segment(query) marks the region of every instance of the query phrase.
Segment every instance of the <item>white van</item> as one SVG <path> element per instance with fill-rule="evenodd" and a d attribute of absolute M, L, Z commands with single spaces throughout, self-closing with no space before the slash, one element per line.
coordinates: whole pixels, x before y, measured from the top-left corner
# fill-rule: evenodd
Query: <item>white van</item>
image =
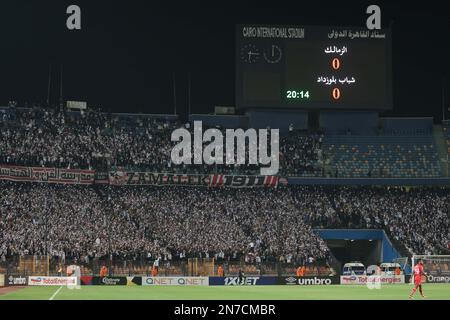
<path fill-rule="evenodd" d="M 394 275 L 395 273 L 395 271 L 398 267 L 401 271 L 401 274 L 403 274 L 403 270 L 401 268 L 400 264 L 396 263 L 381 263 L 380 265 L 381 273 L 384 275 Z"/>
<path fill-rule="evenodd" d="M 366 269 L 364 265 L 362 263 L 358 262 L 352 262 L 350 263 L 346 263 L 343 268 L 343 275 L 366 275 Z"/>

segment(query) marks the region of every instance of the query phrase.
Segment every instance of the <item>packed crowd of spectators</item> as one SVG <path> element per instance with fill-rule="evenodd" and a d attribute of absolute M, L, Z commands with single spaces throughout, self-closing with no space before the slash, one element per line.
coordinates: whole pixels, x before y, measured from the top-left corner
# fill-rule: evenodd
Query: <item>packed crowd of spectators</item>
<path fill-rule="evenodd" d="M 174 259 L 190 257 L 215 257 L 219 259 L 244 259 L 248 262 L 273 261 L 280 259 L 287 262 L 305 261 L 312 256 L 315 260 L 328 258 L 328 247 L 303 220 L 301 212 L 295 207 L 290 193 L 283 189 L 237 189 L 178 187 L 149 187 L 71 186 L 2 182 L 0 194 L 0 255 L 24 255 L 28 254 L 76 257 L 82 261 L 109 255 L 118 258 L 133 260 L 143 256 L 169 256 Z"/>
<path fill-rule="evenodd" d="M 0 164 L 89 169 L 105 170 L 108 165 L 112 167 L 126 167 L 133 170 L 186 173 L 226 173 L 259 174 L 259 165 L 176 165 L 171 162 L 171 150 L 176 143 L 171 141 L 171 134 L 175 128 L 183 127 L 192 132 L 193 125 L 183 124 L 176 120 L 140 115 L 128 115 L 108 114 L 93 110 L 82 113 L 78 112 L 64 112 L 52 109 L 34 108 L 30 109 L 7 108 L 0 110 Z M 281 171 L 283 174 L 316 175 L 321 173 L 316 162 L 321 155 L 320 151 L 322 136 L 315 134 L 294 132 L 280 139 L 280 150 Z M 248 159 L 248 148 L 246 148 L 246 159 Z"/>
<path fill-rule="evenodd" d="M 178 123 L 155 118 L 135 117 L 130 122 L 108 114 L 95 111 L 91 111 L 84 113 L 62 112 L 51 109 L 32 108 L 34 109 L 10 109 L 4 112 L 0 128 L 0 160 L 2 164 L 91 169 L 104 169 L 108 160 L 110 165 L 121 166 L 143 166 L 151 170 L 155 166 L 159 169 L 163 167 L 167 168 L 170 161 L 170 152 L 171 148 L 170 133 Z"/>
<path fill-rule="evenodd" d="M 104 209 L 101 198 L 89 188 L 75 187 L 54 186 L 45 184 L 15 183 L 2 182 L 0 192 L 0 239 L 0 255 L 10 254 L 27 255 L 29 254 L 59 256 L 73 255 L 81 253 L 88 254 L 104 254 L 103 247 L 95 245 L 108 237 L 107 233 Z M 126 237 L 132 237 L 131 233 Z"/>
<path fill-rule="evenodd" d="M 139 258 L 162 257 L 166 260 L 194 257 L 214 257 L 218 259 L 244 259 L 251 264 L 266 261 L 279 261 L 302 263 L 311 259 L 328 260 L 330 252 L 323 240 L 314 233 L 313 228 L 354 228 L 385 229 L 390 237 L 403 244 L 410 254 L 437 254 L 449 247 L 450 195 L 448 188 L 415 188 L 411 189 L 363 187 L 302 187 L 292 186 L 269 189 L 265 188 L 243 189 L 182 187 L 119 187 L 99 185 L 91 186 L 70 186 L 47 184 L 17 183 L 0 181 L 0 259 L 5 260 L 7 256 L 32 254 L 76 258 L 87 263 L 91 258 L 110 257 L 135 260 Z M 68 113 L 37 108 L 29 109 L 11 108 L 0 113 L 0 164 L 77 168 L 105 169 L 109 166 L 128 167 L 138 170 L 189 172 L 253 173 L 258 169 L 250 166 L 235 167 L 175 166 L 170 162 L 170 153 L 174 143 L 170 141 L 171 132 L 182 124 L 174 120 L 141 116 L 120 116 L 91 111 L 84 113 Z M 280 153 L 281 175 L 323 176 L 322 135 L 293 131 L 280 139 Z"/>
<path fill-rule="evenodd" d="M 315 133 L 306 134 L 298 131 L 291 131 L 280 141 L 280 165 L 282 174 L 289 176 L 323 176 L 324 160 L 324 156 L 322 150 L 323 134 Z"/>
<path fill-rule="evenodd" d="M 386 230 L 389 236 L 405 246 L 410 254 L 438 254 L 446 251 L 450 243 L 450 193 L 448 188 L 410 188 L 346 187 L 318 187 L 306 188 L 300 187 L 294 189 L 294 197 L 297 208 L 302 211 L 306 223 L 316 228 L 382 229 Z"/>
<path fill-rule="evenodd" d="M 312 257 L 316 259 L 328 259 L 329 249 L 323 241 L 311 228 L 354 228 L 385 229 L 389 235 L 403 244 L 413 254 L 437 254 L 446 248 L 449 242 L 449 214 L 450 194 L 447 189 L 405 189 L 328 187 L 281 187 L 277 189 L 256 188 L 246 189 L 179 187 L 148 187 L 70 186 L 43 184 L 1 182 L 0 195 L 0 257 L 29 254 L 76 257 L 84 261 L 96 257 L 108 256 L 131 260 L 149 256 L 181 259 L 189 257 L 214 257 L 220 259 L 244 259 L 248 262 L 272 261 L 303 262 Z"/>

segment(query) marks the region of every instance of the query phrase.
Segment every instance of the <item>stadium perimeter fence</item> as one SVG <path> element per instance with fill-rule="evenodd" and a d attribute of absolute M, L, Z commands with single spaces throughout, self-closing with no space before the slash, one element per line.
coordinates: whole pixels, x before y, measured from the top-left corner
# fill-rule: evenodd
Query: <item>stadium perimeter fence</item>
<path fill-rule="evenodd" d="M 217 276 L 219 264 L 223 269 L 225 274 L 232 275 L 238 274 L 240 270 L 247 276 L 276 276 L 295 275 L 298 267 L 303 264 L 299 262 L 283 262 L 277 261 L 247 262 L 243 259 L 233 260 L 226 260 L 211 258 L 190 258 L 178 260 L 162 260 L 157 265 L 153 259 L 101 259 L 95 258 L 88 261 L 83 261 L 79 259 L 62 259 L 58 257 L 38 256 L 14 256 L 9 257 L 5 260 L 0 262 L 0 273 L 13 275 L 28 276 L 42 275 L 47 276 L 61 276 L 66 275 L 66 268 L 70 265 L 79 265 L 82 276 L 95 276 L 100 275 L 101 267 L 106 267 L 108 276 L 132 276 L 136 275 L 151 276 L 153 266 L 158 265 L 158 276 L 188 276 L 192 277 L 203 276 Z M 317 261 L 313 263 L 305 264 L 305 275 L 318 276 L 325 276 L 335 273 L 324 261 Z"/>

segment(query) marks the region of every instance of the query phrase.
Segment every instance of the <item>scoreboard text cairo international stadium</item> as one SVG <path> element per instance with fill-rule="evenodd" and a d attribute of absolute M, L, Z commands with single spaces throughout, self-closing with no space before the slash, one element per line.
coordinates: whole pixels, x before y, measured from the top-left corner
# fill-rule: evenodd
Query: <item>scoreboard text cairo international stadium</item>
<path fill-rule="evenodd" d="M 283 108 L 287 107 L 309 109 L 350 109 L 383 110 L 392 109 L 391 58 L 391 35 L 389 29 L 373 30 L 352 28 L 313 26 L 273 26 L 239 25 L 236 30 L 236 105 L 240 108 Z"/>

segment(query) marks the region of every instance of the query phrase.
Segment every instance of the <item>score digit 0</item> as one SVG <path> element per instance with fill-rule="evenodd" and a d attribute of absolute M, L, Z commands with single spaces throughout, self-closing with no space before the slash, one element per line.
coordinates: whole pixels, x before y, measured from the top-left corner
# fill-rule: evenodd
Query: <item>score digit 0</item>
<path fill-rule="evenodd" d="M 332 61 L 332 67 L 334 70 L 338 70 L 340 67 L 340 60 L 338 58 L 334 58 Z"/>
<path fill-rule="evenodd" d="M 340 89 L 338 88 L 334 88 L 332 91 L 332 96 L 334 100 L 339 100 L 341 96 Z"/>

